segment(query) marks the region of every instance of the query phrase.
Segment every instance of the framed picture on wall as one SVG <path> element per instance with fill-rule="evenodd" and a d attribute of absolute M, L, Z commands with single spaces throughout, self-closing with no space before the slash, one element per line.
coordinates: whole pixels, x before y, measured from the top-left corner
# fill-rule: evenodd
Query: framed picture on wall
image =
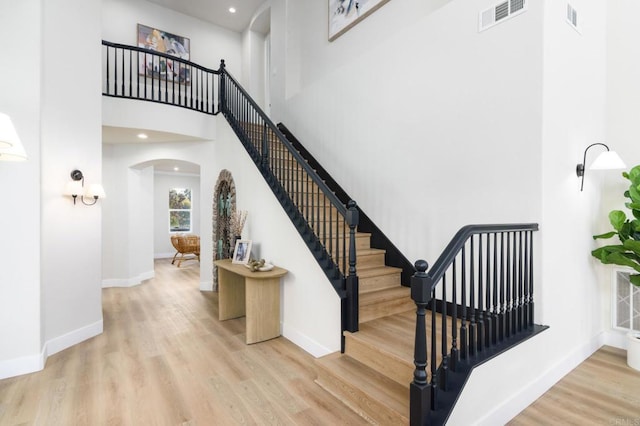
<path fill-rule="evenodd" d="M 250 256 L 251 251 L 252 241 L 250 240 L 237 240 L 235 244 L 235 248 L 233 254 L 232 263 L 241 264 L 247 264 Z"/>
<path fill-rule="evenodd" d="M 163 53 L 186 61 L 190 61 L 190 39 L 185 37 L 176 35 L 159 29 L 140 24 L 137 24 L 137 46 L 151 51 Z M 139 53 L 139 73 L 142 75 L 184 83 L 190 83 L 190 67 L 181 62 L 158 56 L 151 54 Z"/>
<path fill-rule="evenodd" d="M 329 41 L 333 41 L 390 0 L 328 0 L 328 7 Z"/>

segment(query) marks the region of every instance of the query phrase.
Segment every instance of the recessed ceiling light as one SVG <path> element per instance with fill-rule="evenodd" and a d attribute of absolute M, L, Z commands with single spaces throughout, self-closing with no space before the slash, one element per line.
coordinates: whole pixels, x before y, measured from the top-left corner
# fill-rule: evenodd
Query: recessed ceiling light
<path fill-rule="evenodd" d="M 236 9 L 233 7 L 231 7 L 227 10 L 229 10 L 229 12 L 233 14 L 236 13 Z"/>
<path fill-rule="evenodd" d="M 139 138 L 142 139 L 146 139 L 149 137 L 144 133 L 140 133 L 136 136 Z"/>
<path fill-rule="evenodd" d="M 177 172 L 178 170 L 179 172 L 179 166 L 178 168 L 177 166 L 172 169 Z"/>

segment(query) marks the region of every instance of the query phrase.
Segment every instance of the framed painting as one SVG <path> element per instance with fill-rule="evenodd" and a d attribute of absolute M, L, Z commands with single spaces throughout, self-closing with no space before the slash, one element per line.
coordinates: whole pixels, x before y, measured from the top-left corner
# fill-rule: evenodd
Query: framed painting
<path fill-rule="evenodd" d="M 328 5 L 329 41 L 333 41 L 390 0 L 328 0 Z"/>
<path fill-rule="evenodd" d="M 151 51 L 163 53 L 186 61 L 190 61 L 190 39 L 185 37 L 177 35 L 155 28 L 139 24 L 137 26 L 137 46 Z M 151 54 L 140 53 L 140 68 L 139 73 L 142 75 L 184 83 L 190 83 L 190 68 L 180 61 L 176 61 Z"/>

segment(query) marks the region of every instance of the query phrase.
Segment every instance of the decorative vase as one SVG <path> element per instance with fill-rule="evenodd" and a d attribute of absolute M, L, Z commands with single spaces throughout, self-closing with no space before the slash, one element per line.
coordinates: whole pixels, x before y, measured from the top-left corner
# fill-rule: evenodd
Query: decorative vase
<path fill-rule="evenodd" d="M 239 240 L 241 240 L 241 236 L 235 236 L 233 244 L 230 247 L 230 249 L 229 258 L 233 259 L 236 243 Z"/>
<path fill-rule="evenodd" d="M 627 334 L 628 343 L 627 354 L 627 364 L 632 368 L 636 370 L 640 371 L 640 332 L 632 331 Z"/>

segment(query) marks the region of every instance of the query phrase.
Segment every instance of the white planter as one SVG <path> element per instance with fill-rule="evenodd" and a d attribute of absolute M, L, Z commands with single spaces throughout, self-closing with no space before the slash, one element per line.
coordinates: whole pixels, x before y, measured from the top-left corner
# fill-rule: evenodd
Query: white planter
<path fill-rule="evenodd" d="M 636 370 L 640 371 L 640 332 L 631 331 L 627 335 L 628 342 L 627 357 L 627 364 L 632 368 Z"/>

